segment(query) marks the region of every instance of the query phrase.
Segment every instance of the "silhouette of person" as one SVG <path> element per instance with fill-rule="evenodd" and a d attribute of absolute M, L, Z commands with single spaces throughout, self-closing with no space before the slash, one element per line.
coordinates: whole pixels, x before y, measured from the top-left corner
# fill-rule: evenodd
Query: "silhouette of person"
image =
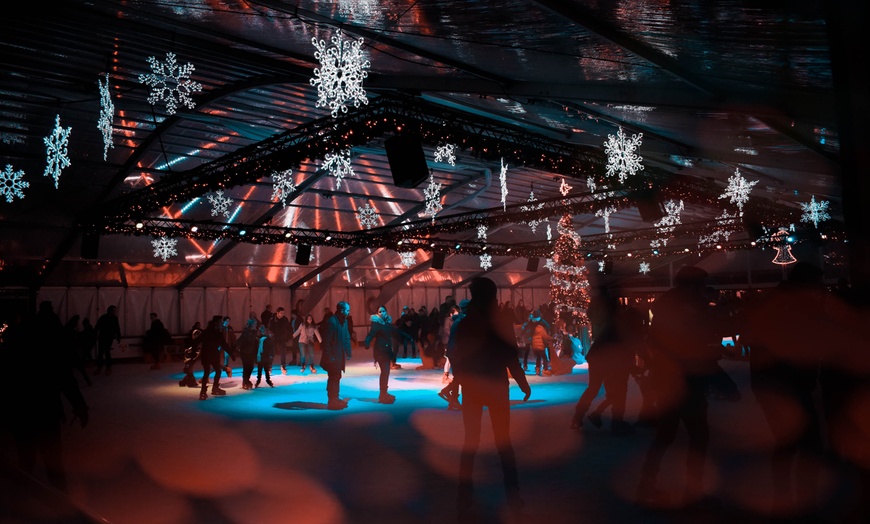
<path fill-rule="evenodd" d="M 709 439 L 709 430 L 707 418 L 707 394 L 710 377 L 716 374 L 721 353 L 721 336 L 718 340 L 712 313 L 704 294 L 707 272 L 694 266 L 684 266 L 675 275 L 675 287 L 661 295 L 652 306 L 653 316 L 649 332 L 651 368 L 659 411 L 659 416 L 655 429 L 655 435 L 644 460 L 636 499 L 640 504 L 658 505 L 667 503 L 666 497 L 656 486 L 657 476 L 665 453 L 676 437 L 680 422 L 686 425 L 689 451 L 687 461 L 686 501 L 694 502 L 703 496 L 703 479 L 704 461 Z"/>
<path fill-rule="evenodd" d="M 211 393 L 216 396 L 221 396 L 226 395 L 226 391 L 220 388 L 219 385 L 222 368 L 222 361 L 220 353 L 222 347 L 226 346 L 226 341 L 221 330 L 222 317 L 219 315 L 215 315 L 196 342 L 201 346 L 200 355 L 200 360 L 204 370 L 201 385 L 200 400 L 206 400 L 208 396 L 207 392 L 208 378 L 213 368 L 215 375 Z"/>
<path fill-rule="evenodd" d="M 371 316 L 372 325 L 364 343 L 365 348 L 369 349 L 372 344 L 374 345 L 373 354 L 374 362 L 380 367 L 379 386 L 379 403 L 393 404 L 396 397 L 388 392 L 388 387 L 391 364 L 396 355 L 395 342 L 400 337 L 407 341 L 413 337 L 392 325 L 392 320 L 385 307 L 381 306 L 377 314 Z"/>
<path fill-rule="evenodd" d="M 145 351 L 152 356 L 153 362 L 151 369 L 160 369 L 162 357 L 164 352 L 164 344 L 171 342 L 168 331 L 162 322 L 158 317 L 157 313 L 152 312 L 150 315 L 151 322 L 150 327 L 145 333 L 144 346 Z"/>
<path fill-rule="evenodd" d="M 464 438 L 459 467 L 458 514 L 461 521 L 475 521 L 473 489 L 473 469 L 475 456 L 480 443 L 482 414 L 484 406 L 488 407 L 495 444 L 502 464 L 504 486 L 509 509 L 516 513 L 522 509 L 515 455 L 510 438 L 510 404 L 508 371 L 525 394 L 524 401 L 530 397 L 531 389 L 517 358 L 517 349 L 513 327 L 500 321 L 497 305 L 497 287 L 493 281 L 484 277 L 476 277 L 470 284 L 471 301 L 468 305 L 466 316 L 454 322 L 456 329 L 454 354 L 452 358 L 455 375 L 461 384 L 463 397 L 462 410 L 464 429 Z"/>
<path fill-rule="evenodd" d="M 322 338 L 323 342 L 320 365 L 328 374 L 326 387 L 328 399 L 327 408 L 331 410 L 339 410 L 347 407 L 347 402 L 340 399 L 340 380 L 345 367 L 346 360 L 351 359 L 351 339 L 348 327 L 347 318 L 350 312 L 350 306 L 346 301 L 342 301 L 337 304 L 335 313 L 330 316 L 324 321 Z"/>
<path fill-rule="evenodd" d="M 242 389 L 248 390 L 253 389 L 253 384 L 251 378 L 257 355 L 259 343 L 257 335 L 257 320 L 254 318 L 248 318 L 242 332 L 236 342 L 236 347 L 242 360 L 243 376 Z"/>
<path fill-rule="evenodd" d="M 104 364 L 106 368 L 106 376 L 111 374 L 112 361 L 111 352 L 113 340 L 120 343 L 121 335 L 120 326 L 117 315 L 117 307 L 113 305 L 108 307 L 106 313 L 100 316 L 95 326 L 97 334 L 97 347 L 96 368 L 95 375 L 100 374 Z"/>
<path fill-rule="evenodd" d="M 65 351 L 63 327 L 50 302 L 44 300 L 34 318 L 23 322 L 14 322 L 4 334 L 2 355 L 16 370 L 31 369 L 37 362 L 42 376 L 39 387 L 29 387 L 30 377 L 24 373 L 13 373 L 8 405 L 11 410 L 8 420 L 17 450 L 19 467 L 28 474 L 34 474 L 37 458 L 43 462 L 48 481 L 58 489 L 66 491 L 66 477 L 62 459 L 61 424 L 66 421 L 63 397 L 71 404 L 74 419 L 78 418 L 82 427 L 86 427 L 88 420 L 88 407 L 81 393 L 68 358 L 63 355 Z"/>
<path fill-rule="evenodd" d="M 261 325 L 259 329 L 259 339 L 256 359 L 257 363 L 257 380 L 254 387 L 259 387 L 264 373 L 266 382 L 270 387 L 274 387 L 271 377 L 271 370 L 273 365 L 274 355 L 274 342 L 271 331 L 265 325 Z"/>

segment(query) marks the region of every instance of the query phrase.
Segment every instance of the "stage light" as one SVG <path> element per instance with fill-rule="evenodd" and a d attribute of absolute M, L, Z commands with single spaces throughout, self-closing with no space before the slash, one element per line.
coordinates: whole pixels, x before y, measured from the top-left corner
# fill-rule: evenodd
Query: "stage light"
<path fill-rule="evenodd" d="M 142 229 L 144 226 L 145 225 L 141 222 L 137 222 L 135 226 L 137 230 L 138 229 Z"/>
<path fill-rule="evenodd" d="M 196 233 L 198 231 L 198 227 L 197 226 L 193 226 L 192 225 L 191 230 L 192 233 Z"/>

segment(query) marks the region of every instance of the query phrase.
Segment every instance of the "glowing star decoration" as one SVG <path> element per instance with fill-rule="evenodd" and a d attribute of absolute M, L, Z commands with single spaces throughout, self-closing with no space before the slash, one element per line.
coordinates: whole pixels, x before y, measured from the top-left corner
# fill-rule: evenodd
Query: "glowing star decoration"
<path fill-rule="evenodd" d="M 606 265 L 605 261 L 601 260 L 603 261 L 598 261 L 598 271 L 601 273 L 605 273 L 606 269 Z"/>
<path fill-rule="evenodd" d="M 336 178 L 336 190 L 340 189 L 342 180 L 349 176 L 356 176 L 352 167 L 351 160 L 351 150 L 347 149 L 334 153 L 326 153 L 321 167 L 329 171 L 331 175 Z"/>
<path fill-rule="evenodd" d="M 608 177 L 617 176 L 620 183 L 624 183 L 627 178 L 633 175 L 644 168 L 641 164 L 642 158 L 635 152 L 641 144 L 643 134 L 640 133 L 629 138 L 625 135 L 623 129 L 619 126 L 617 136 L 609 135 L 604 145 L 605 151 L 607 158 L 606 174 Z"/>
<path fill-rule="evenodd" d="M 107 161 L 107 152 L 109 148 L 114 148 L 112 137 L 114 112 L 115 110 L 110 91 L 109 79 L 109 75 L 106 73 L 106 82 L 104 85 L 98 77 L 98 82 L 101 99 L 101 108 L 97 126 L 102 134 L 104 146 L 103 160 Z"/>
<path fill-rule="evenodd" d="M 489 270 L 492 266 L 492 258 L 490 254 L 486 253 L 480 255 L 480 268 L 484 270 Z"/>
<path fill-rule="evenodd" d="M 317 87 L 318 97 L 316 106 L 329 108 L 334 119 L 339 112 L 347 113 L 349 103 L 358 108 L 362 104 L 368 104 L 365 91 L 362 86 L 363 80 L 367 77 L 370 64 L 362 51 L 363 39 L 355 40 L 344 40 L 340 29 L 331 39 L 332 45 L 328 47 L 324 40 L 311 39 L 316 49 L 314 56 L 319 61 L 321 68 L 314 68 L 314 77 L 310 80 L 310 84 Z"/>
<path fill-rule="evenodd" d="M 434 153 L 434 158 L 435 162 L 444 162 L 448 163 L 452 166 L 456 166 L 455 165 L 456 158 L 455 153 L 456 146 L 453 144 L 445 144 L 437 147 Z"/>
<path fill-rule="evenodd" d="M 657 248 L 662 246 L 666 246 L 668 241 L 668 237 L 674 230 L 676 225 L 681 224 L 681 213 L 684 208 L 684 204 L 681 199 L 678 203 L 674 200 L 669 200 L 664 204 L 665 211 L 665 215 L 653 225 L 658 228 L 658 232 L 664 236 L 654 240 L 650 243 L 651 247 Z"/>
<path fill-rule="evenodd" d="M 70 161 L 68 157 L 68 141 L 71 131 L 71 127 L 63 129 L 60 124 L 60 116 L 57 114 L 55 126 L 51 135 L 43 139 L 46 146 L 47 160 L 47 165 L 45 170 L 43 176 L 53 176 L 55 188 L 57 189 L 62 170 L 70 165 Z"/>
<path fill-rule="evenodd" d="M 538 201 L 534 194 L 534 191 L 532 190 L 528 199 L 528 205 L 520 206 L 521 211 L 533 211 L 542 209 L 545 205 L 542 203 L 534 204 Z M 544 220 L 538 219 L 533 219 L 527 222 L 533 233 L 535 233 L 537 226 Z"/>
<path fill-rule="evenodd" d="M 550 225 L 548 222 L 547 227 L 547 240 L 550 241 L 552 240 L 552 230 Z"/>
<path fill-rule="evenodd" d="M 5 170 L 0 172 L 0 195 L 6 198 L 7 203 L 11 203 L 15 197 L 23 200 L 25 196 L 22 190 L 29 187 L 29 183 L 23 180 L 24 172 L 23 170 L 14 171 L 12 165 L 7 164 Z"/>
<path fill-rule="evenodd" d="M 151 87 L 151 92 L 148 98 L 150 104 L 155 105 L 159 102 L 165 102 L 168 115 L 174 115 L 179 104 L 191 109 L 195 108 L 195 104 L 189 95 L 195 92 L 199 92 L 203 89 L 201 84 L 190 79 L 190 75 L 195 69 L 191 62 L 179 67 L 176 61 L 175 53 L 167 52 L 165 65 L 152 56 L 147 59 L 153 73 L 139 75 L 139 82 Z"/>
<path fill-rule="evenodd" d="M 379 224 L 379 215 L 373 207 L 368 202 L 363 206 L 357 209 L 359 224 L 367 229 L 369 229 Z"/>
<path fill-rule="evenodd" d="M 499 178 L 500 182 L 501 190 L 501 201 L 503 204 L 503 210 L 506 211 L 506 199 L 508 194 L 507 183 L 507 167 L 504 163 L 504 159 L 502 157 L 501 162 L 501 166 Z"/>
<path fill-rule="evenodd" d="M 825 221 L 831 218 L 828 212 L 829 202 L 822 200 L 816 202 L 813 194 L 809 203 L 800 203 L 803 213 L 800 220 L 807 223 L 812 222 L 817 229 L 818 223 Z"/>
<path fill-rule="evenodd" d="M 796 262 L 797 260 L 793 255 L 791 249 L 791 245 L 788 240 L 789 232 L 785 228 L 781 228 L 771 236 L 770 239 L 772 247 L 778 252 L 772 262 L 779 265 L 787 265 Z"/>
<path fill-rule="evenodd" d="M 644 274 L 648 274 L 650 271 L 650 264 L 646 262 L 641 262 L 639 266 L 639 273 Z"/>
<path fill-rule="evenodd" d="M 208 195 L 207 198 L 212 205 L 211 215 L 216 216 L 220 214 L 229 219 L 230 213 L 229 207 L 234 202 L 230 197 L 225 197 L 222 190 L 217 190 L 214 195 Z"/>
<path fill-rule="evenodd" d="M 610 233 L 610 224 L 609 219 L 611 214 L 618 210 L 614 207 L 606 207 L 597 211 L 595 215 L 597 217 L 604 217 L 605 233 Z"/>
<path fill-rule="evenodd" d="M 477 239 L 482 240 L 486 241 L 487 239 L 487 226 L 482 224 L 477 226 Z"/>
<path fill-rule="evenodd" d="M 741 217 L 742 216 L 744 203 L 748 202 L 749 194 L 758 181 L 747 181 L 740 173 L 737 167 L 734 174 L 729 178 L 728 185 L 723 193 L 718 198 L 720 199 L 729 198 L 730 203 L 737 205 Z"/>
<path fill-rule="evenodd" d="M 559 191 L 562 195 L 563 196 L 567 196 L 569 192 L 573 189 L 573 186 L 568 185 L 565 179 L 563 177 L 560 184 Z"/>
<path fill-rule="evenodd" d="M 416 262 L 416 256 L 415 252 L 400 252 L 399 255 L 400 255 L 402 264 L 407 268 L 411 268 Z"/>
<path fill-rule="evenodd" d="M 441 203 L 441 197 L 440 192 L 442 185 L 434 181 L 434 175 L 430 173 L 430 183 L 424 191 L 425 205 L 424 214 L 432 218 L 433 222 L 436 215 L 443 207 Z"/>
<path fill-rule="evenodd" d="M 170 257 L 178 255 L 176 248 L 177 243 L 177 239 L 165 237 L 161 237 L 152 240 L 151 243 L 154 249 L 154 257 L 161 258 L 165 263 Z"/>

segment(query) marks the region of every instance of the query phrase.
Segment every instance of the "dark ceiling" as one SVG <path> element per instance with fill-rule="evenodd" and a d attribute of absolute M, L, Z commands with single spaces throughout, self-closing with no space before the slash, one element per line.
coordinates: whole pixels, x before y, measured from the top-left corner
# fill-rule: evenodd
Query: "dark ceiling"
<path fill-rule="evenodd" d="M 770 245 L 750 245 L 762 235 L 794 224 L 805 250 L 837 260 L 842 237 L 840 150 L 826 18 L 820 2 L 683 1 L 619 2 L 526 0 L 464 1 L 347 0 L 343 1 L 202 0 L 132 1 L 66 1 L 49 9 L 38 2 L 20 5 L 0 23 L 0 163 L 25 172 L 25 198 L 0 201 L 0 272 L 6 285 L 97 285 L 172 286 L 301 285 L 334 277 L 351 286 L 380 286 L 400 278 L 420 284 L 459 283 L 480 272 L 480 254 L 492 254 L 491 274 L 503 285 L 547 285 L 546 271 L 528 272 L 527 259 L 548 257 L 559 217 L 570 213 L 588 263 L 614 259 L 614 271 L 646 283 L 688 259 L 719 257 L 722 273 L 739 258 L 740 270 L 778 271 Z M 328 42 L 340 32 L 345 40 L 360 40 L 370 67 L 363 83 L 368 103 L 333 117 L 310 81 L 319 65 L 312 39 Z M 422 212 L 427 179 L 415 187 L 398 187 L 384 144 L 394 136 L 419 137 L 433 182 L 440 183 L 443 208 L 433 220 Z M 148 103 L 151 90 L 139 77 L 152 72 L 148 57 L 165 64 L 169 52 L 196 68 L 189 77 L 202 87 L 189 95 L 196 107 L 179 106 L 173 115 L 164 102 Z M 641 134 L 642 170 L 622 182 L 607 176 L 604 143 L 621 128 L 628 137 Z M 71 165 L 62 171 L 57 188 L 46 170 L 46 143 L 57 119 L 70 131 L 68 153 Z M 738 209 L 720 196 L 737 170 L 754 185 L 741 217 L 717 222 L 724 210 L 736 216 Z M 101 107 L 98 81 L 108 74 L 115 111 L 107 159 L 98 123 Z M 350 147 L 354 175 L 338 182 L 324 166 L 324 156 Z M 681 224 L 670 231 L 655 227 L 655 207 L 682 201 Z M 815 226 L 800 221 L 803 202 L 828 201 L 831 220 Z M 273 197 L 273 173 L 290 169 L 297 188 L 284 203 Z M 154 236 L 177 238 L 176 253 L 165 262 L 154 256 Z M 228 216 L 213 216 L 208 199 L 220 188 L 233 201 Z M 361 226 L 356 211 L 368 204 L 380 215 L 373 230 Z M 457 144 L 455 166 L 433 158 L 437 146 Z M 313 246 L 310 265 L 296 264 L 298 245 Z M 429 269 L 434 252 L 445 253 L 444 269 Z M 417 261 L 407 269 L 397 252 L 412 250 Z M 507 165 L 506 201 L 502 204 L 501 164 Z M 653 273 L 638 276 L 638 261 L 649 262 Z M 558 191 L 563 180 L 573 188 L 565 198 Z M 600 211 L 610 206 L 609 233 Z M 527 206 L 532 190 L 542 208 Z M 478 237 L 478 226 L 486 226 L 486 241 Z M 420 145 L 400 149 L 410 156 Z M 533 232 L 529 220 L 541 220 Z"/>

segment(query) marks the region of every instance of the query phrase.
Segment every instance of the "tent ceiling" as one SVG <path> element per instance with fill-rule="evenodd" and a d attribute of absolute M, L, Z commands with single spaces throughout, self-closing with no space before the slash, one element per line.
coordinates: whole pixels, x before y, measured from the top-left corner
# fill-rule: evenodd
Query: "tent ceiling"
<path fill-rule="evenodd" d="M 786 2 L 762 9 L 747 1 L 603 2 L 532 0 L 411 2 L 406 0 L 278 1 L 131 1 L 68 1 L 54 9 L 25 5 L 5 17 L 0 53 L 0 130 L 4 163 L 26 172 L 25 199 L 0 203 L 3 284 L 10 285 L 288 285 L 296 288 L 333 277 L 350 286 L 379 286 L 404 274 L 398 239 L 417 248 L 412 284 L 459 283 L 480 272 L 477 225 L 487 225 L 486 247 L 493 256 L 492 274 L 501 285 L 546 285 L 546 279 L 526 271 L 526 257 L 547 256 L 547 225 L 555 237 L 558 218 L 568 211 L 592 261 L 608 255 L 618 272 L 637 276 L 637 260 L 648 260 L 655 270 L 700 254 L 699 236 L 712 232 L 727 202 L 718 198 L 737 168 L 748 180 L 758 180 L 745 210 L 770 229 L 800 223 L 801 203 L 827 199 L 833 220 L 819 226 L 836 239 L 842 219 L 838 140 L 824 11 L 818 2 Z M 369 104 L 334 118 L 317 103 L 317 90 L 309 82 L 318 63 L 312 38 L 328 42 L 340 28 L 345 38 L 362 38 L 371 69 L 365 84 Z M 433 180 L 441 184 L 443 209 L 433 222 L 422 215 L 424 182 L 415 188 L 396 187 L 383 142 L 407 130 L 423 131 L 425 156 Z M 191 96 L 196 105 L 169 115 L 163 103 L 152 105 L 138 75 L 149 73 L 148 57 L 164 62 L 168 51 L 196 67 L 191 77 L 203 87 Z M 589 175 L 604 183 L 604 142 L 621 126 L 629 136 L 643 132 L 643 170 L 623 186 L 609 178 L 610 201 L 590 196 Z M 683 200 L 682 225 L 656 257 L 648 244 L 659 231 L 638 212 L 641 189 L 654 188 L 657 200 Z M 70 128 L 69 158 L 56 190 L 46 170 L 45 143 L 57 117 Z M 100 101 L 97 80 L 109 75 L 115 109 L 113 143 L 105 161 L 97 123 Z M 354 175 L 338 184 L 323 166 L 323 154 L 351 145 Z M 272 172 L 289 168 L 298 187 L 286 207 L 272 197 Z M 152 233 L 178 238 L 177 255 L 164 262 L 153 255 Z M 230 217 L 213 216 L 207 197 L 220 187 L 233 202 Z M 433 160 L 436 146 L 450 138 L 460 143 L 455 166 Z M 367 232 L 355 211 L 368 203 L 379 212 L 379 226 Z M 81 234 L 100 234 L 97 260 L 82 258 Z M 522 213 L 531 191 L 546 205 L 541 217 Z M 752 239 L 737 220 L 730 247 L 745 248 Z M 443 271 L 429 270 L 433 246 L 448 253 Z M 313 245 L 311 265 L 295 264 L 297 244 Z M 609 217 L 610 236 L 597 212 L 610 202 L 619 209 Z M 501 159 L 508 165 L 506 207 L 501 203 Z M 746 257 L 762 271 L 774 269 L 766 255 Z M 563 179 L 574 188 L 564 202 L 558 190 Z M 137 221 L 145 224 L 140 234 L 126 234 Z M 374 132 L 370 124 L 378 118 L 390 121 Z M 534 233 L 526 221 L 542 218 Z"/>

